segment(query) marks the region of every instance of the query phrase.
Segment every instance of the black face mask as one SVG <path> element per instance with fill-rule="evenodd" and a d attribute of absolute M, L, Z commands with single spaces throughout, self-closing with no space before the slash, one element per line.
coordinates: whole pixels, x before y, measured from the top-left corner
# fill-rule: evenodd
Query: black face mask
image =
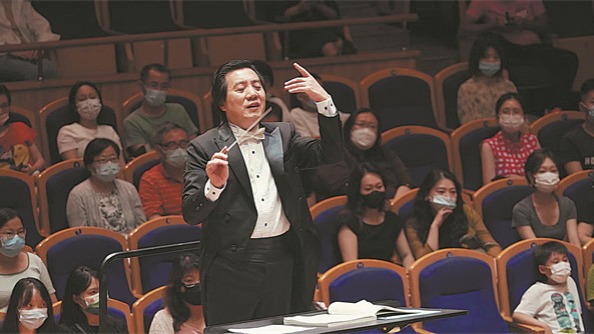
<path fill-rule="evenodd" d="M 380 210 L 384 208 L 386 199 L 385 198 L 385 192 L 374 191 L 371 193 L 366 195 L 362 195 L 363 200 L 365 204 L 367 207 Z"/>
<path fill-rule="evenodd" d="M 193 305 L 201 305 L 201 288 L 199 283 L 190 288 L 186 287 L 185 288 L 185 292 L 183 292 L 183 298 L 186 303 Z"/>

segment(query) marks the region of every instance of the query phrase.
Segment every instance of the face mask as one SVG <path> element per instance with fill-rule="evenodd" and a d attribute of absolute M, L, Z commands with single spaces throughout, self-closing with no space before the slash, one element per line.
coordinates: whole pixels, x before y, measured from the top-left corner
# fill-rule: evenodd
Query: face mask
<path fill-rule="evenodd" d="M 120 166 L 118 163 L 108 162 L 107 163 L 100 165 L 99 164 L 96 168 L 96 175 L 99 179 L 100 180 L 104 182 L 110 182 L 114 181 L 120 171 Z"/>
<path fill-rule="evenodd" d="M 499 62 L 494 63 L 486 62 L 479 62 L 479 70 L 486 76 L 490 77 L 494 75 L 499 71 L 501 67 L 501 63 Z"/>
<path fill-rule="evenodd" d="M 81 118 L 88 120 L 92 120 L 92 121 L 96 120 L 100 112 L 102 106 L 100 100 L 97 98 L 76 102 L 77 110 Z"/>
<path fill-rule="evenodd" d="M 0 116 L 0 126 L 2 126 L 8 121 L 9 117 L 9 113 L 5 113 Z"/>
<path fill-rule="evenodd" d="M 592 122 L 594 122 L 594 107 L 587 109 L 587 115 L 588 119 Z M 0 123 L 1 125 L 2 121 L 0 118 Z"/>
<path fill-rule="evenodd" d="M 36 308 L 38 309 L 19 310 L 19 322 L 25 327 L 30 330 L 35 330 L 42 326 L 46 319 L 48 318 L 47 313 L 47 308 Z"/>
<path fill-rule="evenodd" d="M 503 114 L 499 116 L 499 122 L 502 128 L 503 128 L 509 132 L 515 132 L 519 131 L 524 122 L 524 117 L 521 115 L 515 115 Z"/>
<path fill-rule="evenodd" d="M 452 199 L 449 197 L 444 196 L 440 195 L 434 195 L 433 197 L 432 195 L 431 203 L 434 208 L 438 211 L 443 208 L 454 209 L 455 209 L 457 205 L 456 202 L 456 198 Z"/>
<path fill-rule="evenodd" d="M 551 277 L 550 275 L 551 280 L 552 280 L 557 283 L 565 283 L 571 273 L 571 267 L 569 263 L 569 262 L 562 261 L 553 265 L 550 267 L 551 271 Z"/>
<path fill-rule="evenodd" d="M 95 315 L 99 313 L 99 293 L 96 294 L 82 298 L 85 304 L 85 311 L 91 314 L 95 314 Z"/>
<path fill-rule="evenodd" d="M 11 239 L 2 239 L 1 242 L 2 246 L 0 249 L 0 253 L 6 256 L 10 257 L 14 257 L 18 255 L 25 246 L 25 239 L 19 236 L 20 235 L 16 235 Z"/>
<path fill-rule="evenodd" d="M 385 204 L 385 192 L 375 191 L 371 193 L 366 195 L 362 195 L 363 200 L 366 206 L 370 208 L 377 209 L 383 209 Z"/>
<path fill-rule="evenodd" d="M 178 149 L 167 151 L 165 151 L 166 159 L 165 157 L 166 162 L 175 167 L 181 167 L 185 165 L 187 161 L 188 156 L 187 151 L 181 148 L 176 148 Z"/>
<path fill-rule="evenodd" d="M 158 107 L 162 106 L 165 102 L 167 97 L 167 92 L 165 91 L 146 88 L 146 91 L 144 95 L 144 100 L 149 106 L 154 107 Z"/>
<path fill-rule="evenodd" d="M 559 182 L 560 181 L 558 173 L 546 172 L 547 173 L 535 174 L 535 187 L 539 190 L 545 192 L 550 193 L 556 189 Z"/>
<path fill-rule="evenodd" d="M 185 292 L 183 294 L 183 298 L 188 304 L 195 305 L 201 305 L 201 290 L 200 283 L 196 283 L 193 287 L 188 288 L 188 287 L 185 288 Z"/>
<path fill-rule="evenodd" d="M 366 128 L 362 128 L 356 129 L 351 131 L 351 140 L 355 147 L 361 150 L 366 150 L 370 148 L 375 144 L 377 137 L 377 133 L 373 130 L 369 128 L 365 127 Z"/>

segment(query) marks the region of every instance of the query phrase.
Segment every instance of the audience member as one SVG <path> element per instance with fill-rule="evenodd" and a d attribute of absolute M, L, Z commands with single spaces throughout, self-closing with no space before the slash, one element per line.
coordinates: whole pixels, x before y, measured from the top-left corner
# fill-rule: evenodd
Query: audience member
<path fill-rule="evenodd" d="M 509 60 L 510 78 L 517 84 L 522 81 L 526 81 L 525 77 L 533 75 L 524 73 L 520 67 L 526 64 L 539 65 L 533 71 L 547 71 L 550 76 L 551 89 L 549 94 L 550 100 L 545 102 L 551 110 L 554 106 L 569 107 L 571 99 L 571 90 L 578 66 L 577 56 L 569 50 L 557 48 L 542 43 L 540 34 L 548 31 L 548 18 L 542 0 L 513 0 L 509 1 L 485 0 L 472 0 L 465 13 L 461 18 L 461 31 L 473 33 L 492 32 L 502 35 L 505 52 Z"/>
<path fill-rule="evenodd" d="M 290 58 L 320 57 L 323 56 L 335 56 L 343 53 L 354 53 L 354 50 L 348 41 L 346 41 L 339 27 L 333 28 L 309 29 L 289 32 L 289 48 L 288 52 Z M 297 1 L 285 1 L 284 19 L 288 22 L 306 22 L 337 19 L 339 18 L 339 11 L 337 1 L 299 0 Z"/>
<path fill-rule="evenodd" d="M 35 142 L 37 136 L 37 132 L 22 122 L 9 122 L 9 115 L 11 107 L 11 95 L 9 89 L 5 86 L 0 84 L 0 168 L 8 168 L 30 174 L 38 172 L 44 167 L 45 162 Z"/>
<path fill-rule="evenodd" d="M 575 282 L 570 276 L 572 270 L 568 258 L 568 250 L 562 243 L 552 241 L 538 246 L 534 250 L 534 256 L 540 278 L 524 294 L 519 304 L 513 312 L 513 319 L 518 322 L 544 328 L 544 333 L 584 333 L 585 329 L 582 319 L 582 311 L 579 293 Z"/>
<path fill-rule="evenodd" d="M 42 282 L 35 278 L 21 278 L 15 285 L 11 295 L 9 305 L 0 330 L 0 333 L 17 333 L 22 334 L 45 333 L 55 333 L 56 328 L 50 296 L 45 286 Z"/>
<path fill-rule="evenodd" d="M 288 122 L 291 122 L 295 127 L 296 133 L 301 136 L 315 138 L 320 138 L 319 125 L 317 115 L 317 108 L 315 103 L 306 93 L 298 93 L 294 95 L 296 100 L 298 101 L 299 106 L 292 106 L 289 116 Z M 349 118 L 349 114 L 343 113 L 339 111 L 338 113 L 340 118 L 343 123 Z M 323 79 L 314 73 L 311 74 L 323 88 Z"/>
<path fill-rule="evenodd" d="M 478 119 L 492 117 L 497 99 L 502 95 L 509 92 L 517 92 L 515 85 L 507 79 L 506 60 L 500 41 L 500 37 L 493 34 L 483 34 L 476 39 L 471 50 L 468 69 L 472 77 L 461 85 L 458 91 L 458 106 L 457 110 L 460 123 L 463 124 Z"/>
<path fill-rule="evenodd" d="M 279 118 L 277 113 L 276 116 L 273 109 L 272 115 L 277 117 L 279 119 L 272 120 L 270 119 L 271 115 L 266 116 L 263 121 L 267 122 L 272 121 L 288 121 L 289 111 L 288 107 L 282 99 L 273 95 L 274 76 L 273 71 L 269 64 L 264 61 L 260 60 L 253 60 L 252 63 L 257 70 L 262 76 L 264 80 L 264 84 L 266 93 L 266 97 L 267 107 L 272 107 L 275 109 L 279 109 L 281 113 Z M 274 108 L 274 105 L 278 106 L 278 108 Z"/>
<path fill-rule="evenodd" d="M 581 247 L 577 226 L 577 214 L 574 202 L 565 196 L 557 197 L 554 192 L 560 180 L 559 175 L 559 165 L 556 157 L 553 152 L 548 149 L 538 149 L 531 153 L 526 161 L 525 174 L 528 183 L 536 189 L 533 193 L 516 204 L 513 209 L 512 224 L 516 229 L 522 239 L 545 238 L 551 238 L 568 241 L 576 246 Z"/>
<path fill-rule="evenodd" d="M 15 285 L 21 278 L 32 277 L 41 280 L 51 295 L 52 302 L 56 302 L 55 290 L 46 267 L 40 258 L 33 253 L 22 251 L 25 245 L 26 230 L 24 228 L 22 223 L 15 210 L 8 208 L 0 208 L 0 308 L 0 312 L 6 312 L 7 307 L 12 290 Z"/>
<path fill-rule="evenodd" d="M 589 79 L 582 84 L 581 89 L 581 100 L 579 104 L 579 109 L 584 112 L 586 121 L 580 126 L 565 134 L 560 143 L 560 155 L 563 160 L 566 172 L 572 174 L 584 170 L 589 170 L 594 168 L 594 79 Z"/>
<path fill-rule="evenodd" d="M 100 300 L 99 289 L 100 284 L 99 277 L 96 271 L 84 266 L 80 266 L 71 272 L 68 277 L 62 301 L 60 318 L 59 323 L 59 329 L 64 333 L 98 333 L 99 325 L 99 304 Z M 129 333 L 125 323 L 108 314 L 106 321 L 106 333 Z"/>
<path fill-rule="evenodd" d="M 451 172 L 437 169 L 427 175 L 420 187 L 415 199 L 410 216 L 406 223 L 406 233 L 415 258 L 419 258 L 436 250 L 444 248 L 464 248 L 481 250 L 494 257 L 502 250 L 499 244 L 494 240 L 485 226 L 479 214 L 463 202 L 460 183 Z"/>
<path fill-rule="evenodd" d="M 28 0 L 13 0 L 9 1 L 1 1 L 0 12 L 0 44 L 4 45 L 11 44 L 26 44 L 40 42 L 56 41 L 60 39 L 60 35 L 52 33 L 49 22 L 41 15 L 37 13 Z M 39 50 L 24 50 L 0 54 L 0 77 L 2 81 L 38 80 L 38 61 L 42 60 L 43 74 L 43 78 L 55 78 L 57 74 L 56 66 L 46 58 L 40 58 L 38 54 Z"/>
<path fill-rule="evenodd" d="M 204 316 L 202 310 L 202 301 L 199 268 L 199 261 L 197 256 L 191 253 L 187 253 L 179 257 L 174 263 L 170 275 L 168 284 L 165 291 L 165 308 L 157 312 L 154 317 L 149 330 L 149 334 L 172 334 L 176 333 L 191 334 L 202 334 L 205 326 Z"/>
<path fill-rule="evenodd" d="M 594 231 L 594 187 L 590 187 L 587 193 L 582 200 L 576 203 L 577 212 L 578 230 L 579 237 L 583 246 L 592 239 Z"/>
<path fill-rule="evenodd" d="M 96 85 L 87 81 L 76 82 L 71 88 L 69 95 L 69 110 L 77 121 L 71 124 L 63 126 L 59 130 L 57 138 L 57 144 L 60 155 L 65 160 L 69 159 L 82 158 L 87 145 L 93 138 L 106 138 L 111 140 L 118 144 L 121 150 L 122 147 L 119 136 L 112 126 L 98 124 L 98 118 L 103 109 L 101 93 Z"/>
<path fill-rule="evenodd" d="M 66 211 L 69 227 L 84 226 L 100 227 L 121 233 L 126 234 L 145 221 L 145 216 L 137 190 L 132 184 L 126 181 L 117 179 L 117 176 L 120 172 L 120 150 L 117 144 L 109 139 L 97 138 L 88 143 L 84 153 L 83 161 L 91 176 L 73 188 L 68 197 Z"/>
<path fill-rule="evenodd" d="M 338 241 L 343 261 L 348 261 L 358 259 L 377 259 L 391 262 L 396 250 L 403 267 L 408 268 L 415 262 L 403 229 L 405 223 L 394 213 L 390 210 L 382 175 L 372 165 L 364 163 L 351 174 L 348 191 L 348 202 L 340 217 L 341 226 L 338 232 Z"/>
<path fill-rule="evenodd" d="M 346 194 L 351 173 L 363 163 L 371 163 L 381 172 L 385 179 L 386 197 L 390 199 L 409 190 L 410 177 L 405 166 L 397 155 L 392 151 L 381 146 L 380 120 L 378 115 L 369 109 L 363 108 L 351 115 L 344 125 L 344 133 L 345 151 L 343 161 L 337 164 L 321 166 L 317 168 L 313 181 L 313 189 L 318 201 L 331 197 Z"/>
<path fill-rule="evenodd" d="M 189 141 L 189 137 L 185 129 L 179 125 L 167 122 L 161 125 L 156 131 L 154 138 L 152 142 L 160 158 L 161 162 L 144 173 L 140 179 L 139 192 L 145 214 L 149 220 L 160 216 L 171 215 L 181 215 L 181 197 L 183 186 L 183 177 L 188 155 L 186 151 Z"/>
<path fill-rule="evenodd" d="M 192 139 L 197 135 L 198 130 L 182 105 L 171 103 L 166 103 L 167 92 L 170 87 L 170 72 L 164 65 L 158 64 L 150 64 L 143 67 L 140 73 L 140 85 L 144 98 L 141 106 L 132 112 L 125 119 L 124 124 L 126 132 L 126 137 L 125 144 L 131 157 L 135 157 L 153 149 L 150 144 L 155 130 L 158 126 L 166 122 L 172 122 L 182 125 L 186 130 Z"/>
<path fill-rule="evenodd" d="M 512 177 L 521 177 L 524 173 L 524 165 L 527 158 L 532 152 L 540 147 L 537 137 L 529 133 L 522 133 L 522 128 L 525 121 L 523 108 L 520 102 L 519 97 L 516 93 L 506 93 L 497 100 L 496 106 L 496 113 L 501 129 L 496 135 L 483 141 L 481 145 L 481 157 L 483 180 L 483 184 L 486 184 L 497 178 Z"/>

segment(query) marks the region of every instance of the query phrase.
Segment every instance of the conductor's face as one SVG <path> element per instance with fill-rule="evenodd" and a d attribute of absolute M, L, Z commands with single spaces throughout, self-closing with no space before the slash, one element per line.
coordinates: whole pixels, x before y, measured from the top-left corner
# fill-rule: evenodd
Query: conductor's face
<path fill-rule="evenodd" d="M 243 68 L 225 74 L 225 79 L 227 87 L 227 92 L 224 104 L 220 107 L 226 114 L 227 120 L 231 123 L 235 124 L 245 129 L 249 127 L 263 112 L 265 107 L 265 92 L 262 84 L 257 74 L 251 68 Z"/>

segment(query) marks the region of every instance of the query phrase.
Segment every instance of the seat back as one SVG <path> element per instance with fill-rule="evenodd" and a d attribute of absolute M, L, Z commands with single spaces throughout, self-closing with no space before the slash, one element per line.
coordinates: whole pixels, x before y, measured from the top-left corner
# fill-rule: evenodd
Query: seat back
<path fill-rule="evenodd" d="M 462 318 L 451 318 L 431 321 L 423 324 L 423 329 L 437 333 L 475 333 L 482 332 L 505 333 L 510 332 L 499 312 L 496 288 L 496 274 L 494 260 L 490 256 L 473 250 L 461 249 L 442 249 L 424 256 L 416 261 L 409 270 L 411 293 L 411 302 L 413 307 L 466 309 L 469 313 Z"/>
<path fill-rule="evenodd" d="M 393 151 L 402 161 L 410 174 L 413 186 L 418 187 L 429 172 L 436 168 L 453 171 L 453 161 L 450 148 L 450 143 L 448 135 L 438 130 L 430 128 L 418 126 L 402 126 L 382 133 L 382 146 Z"/>
<path fill-rule="evenodd" d="M 319 74 L 323 81 L 324 88 L 333 98 L 333 100 L 338 110 L 342 112 L 352 114 L 357 110 L 360 103 L 359 89 L 357 83 L 347 78 L 326 74 Z"/>
<path fill-rule="evenodd" d="M 585 170 L 567 176 L 561 180 L 556 190 L 557 195 L 569 197 L 576 205 L 577 212 L 584 212 L 588 210 L 588 206 L 592 205 L 592 199 L 594 199 L 594 172 L 591 170 Z"/>
<path fill-rule="evenodd" d="M 43 235 L 47 235 L 47 229 L 43 229 L 38 220 L 38 215 L 36 191 L 33 177 L 23 173 L 8 169 L 0 169 L 0 199 L 0 207 L 12 208 L 17 211 L 18 215 L 22 222 L 27 232 L 25 240 L 27 245 L 33 248 L 43 239 Z"/>
<path fill-rule="evenodd" d="M 391 202 L 391 210 L 397 214 L 402 220 L 402 221 L 406 222 L 412 211 L 412 208 L 419 189 L 415 188 L 408 191 L 397 198 Z"/>
<path fill-rule="evenodd" d="M 471 77 L 470 73 L 468 71 L 468 62 L 463 62 L 448 66 L 440 71 L 435 75 L 436 99 L 437 100 L 438 112 L 442 115 L 441 118 L 445 120 L 445 126 L 451 129 L 455 129 L 460 126 L 457 110 L 458 106 L 458 89 L 463 83 Z"/>
<path fill-rule="evenodd" d="M 182 216 L 164 216 L 146 222 L 131 231 L 128 237 L 129 249 L 134 250 L 144 248 L 184 242 L 197 241 L 201 240 L 201 227 L 185 223 Z M 172 264 L 182 252 L 172 252 L 167 254 L 147 256 L 132 259 L 132 266 L 133 288 L 135 292 L 140 295 L 152 290 L 160 286 L 167 284 Z"/>
<path fill-rule="evenodd" d="M 327 305 L 335 301 L 352 302 L 357 302 L 361 300 L 366 300 L 373 303 L 373 302 L 385 300 L 397 300 L 401 306 L 409 306 L 408 293 L 408 282 L 406 278 L 406 270 L 402 267 L 391 262 L 368 259 L 360 259 L 346 262 L 337 265 L 332 268 L 319 277 L 318 284 L 323 302 Z"/>
<path fill-rule="evenodd" d="M 585 121 L 585 113 L 577 111 L 562 111 L 560 112 L 553 112 L 539 118 L 530 125 L 530 131 L 536 135 L 542 147 L 551 149 L 554 153 L 559 154 L 560 150 L 559 144 L 564 134 L 568 132 Z"/>
<path fill-rule="evenodd" d="M 68 197 L 71 190 L 77 185 L 89 177 L 90 173 L 83 165 L 81 159 L 73 159 L 60 162 L 49 167 L 39 175 L 38 183 L 40 215 L 43 227 L 47 230 L 49 234 L 69 227 L 66 214 L 66 206 Z"/>
<path fill-rule="evenodd" d="M 411 69 L 395 68 L 382 70 L 369 75 L 361 81 L 360 86 L 362 97 L 362 105 L 366 105 L 381 115 L 382 121 L 381 131 L 385 131 L 395 127 L 407 125 L 418 125 L 436 128 L 438 124 L 433 78 L 427 74 Z"/>
<path fill-rule="evenodd" d="M 515 228 L 511 226 L 513 207 L 521 200 L 529 195 L 534 191 L 533 187 L 529 186 L 526 180 L 522 179 L 502 179 L 490 183 L 477 190 L 473 197 L 476 209 L 493 238 L 504 248 L 520 240 L 520 238 Z"/>
<path fill-rule="evenodd" d="M 49 103 L 42 108 L 39 113 L 41 128 L 41 132 L 44 145 L 43 149 L 45 158 L 50 160 L 52 164 L 56 163 L 62 160 L 60 156 L 57 144 L 57 136 L 61 127 L 65 125 L 71 124 L 77 121 L 76 116 L 69 109 L 68 98 L 64 97 Z M 117 121 L 114 109 L 106 105 L 106 101 L 102 101 L 104 103 L 97 119 L 98 124 L 106 125 L 110 125 L 117 131 Z"/>
<path fill-rule="evenodd" d="M 132 313 L 134 317 L 135 332 L 139 333 L 148 333 L 152 321 L 155 314 L 160 310 L 164 308 L 164 294 L 166 287 L 162 286 L 147 293 L 138 299 L 132 306 Z"/>
<path fill-rule="evenodd" d="M 139 190 L 139 184 L 143 174 L 150 169 L 159 163 L 160 163 L 160 158 L 157 152 L 153 150 L 139 156 L 130 161 L 124 168 L 124 179 L 133 184 Z"/>
<path fill-rule="evenodd" d="M 67 278 L 72 270 L 83 265 L 98 271 L 105 257 L 110 254 L 128 249 L 126 238 L 119 233 L 100 228 L 86 226 L 70 228 L 56 232 L 43 240 L 36 248 L 37 253 L 46 265 L 56 291 L 57 299 L 62 299 Z M 111 297 L 131 305 L 137 299 L 132 295 L 129 285 L 129 267 L 122 261 L 113 262 L 107 271 L 108 292 Z"/>
<path fill-rule="evenodd" d="M 471 121 L 461 126 L 451 133 L 451 140 L 456 176 L 465 189 L 476 190 L 482 186 L 482 164 L 480 147 L 483 140 L 493 137 L 500 129 L 497 120 L 493 118 Z"/>
<path fill-rule="evenodd" d="M 174 89 L 168 89 L 166 103 L 176 103 L 182 105 L 188 114 L 195 126 L 199 129 L 201 133 L 205 132 L 208 128 L 206 126 L 206 121 L 203 114 L 201 101 L 199 96 L 182 90 Z M 123 102 L 122 107 L 121 119 L 122 125 L 125 118 L 132 112 L 140 107 L 143 100 L 143 96 L 141 93 L 137 93 Z"/>
<path fill-rule="evenodd" d="M 317 203 L 310 208 L 310 212 L 312 217 L 314 226 L 321 244 L 321 252 L 318 272 L 323 273 L 337 264 L 341 262 L 341 257 L 338 245 L 337 234 L 340 227 L 338 217 L 341 209 L 345 207 L 347 200 L 347 196 L 338 196 L 329 198 Z"/>

